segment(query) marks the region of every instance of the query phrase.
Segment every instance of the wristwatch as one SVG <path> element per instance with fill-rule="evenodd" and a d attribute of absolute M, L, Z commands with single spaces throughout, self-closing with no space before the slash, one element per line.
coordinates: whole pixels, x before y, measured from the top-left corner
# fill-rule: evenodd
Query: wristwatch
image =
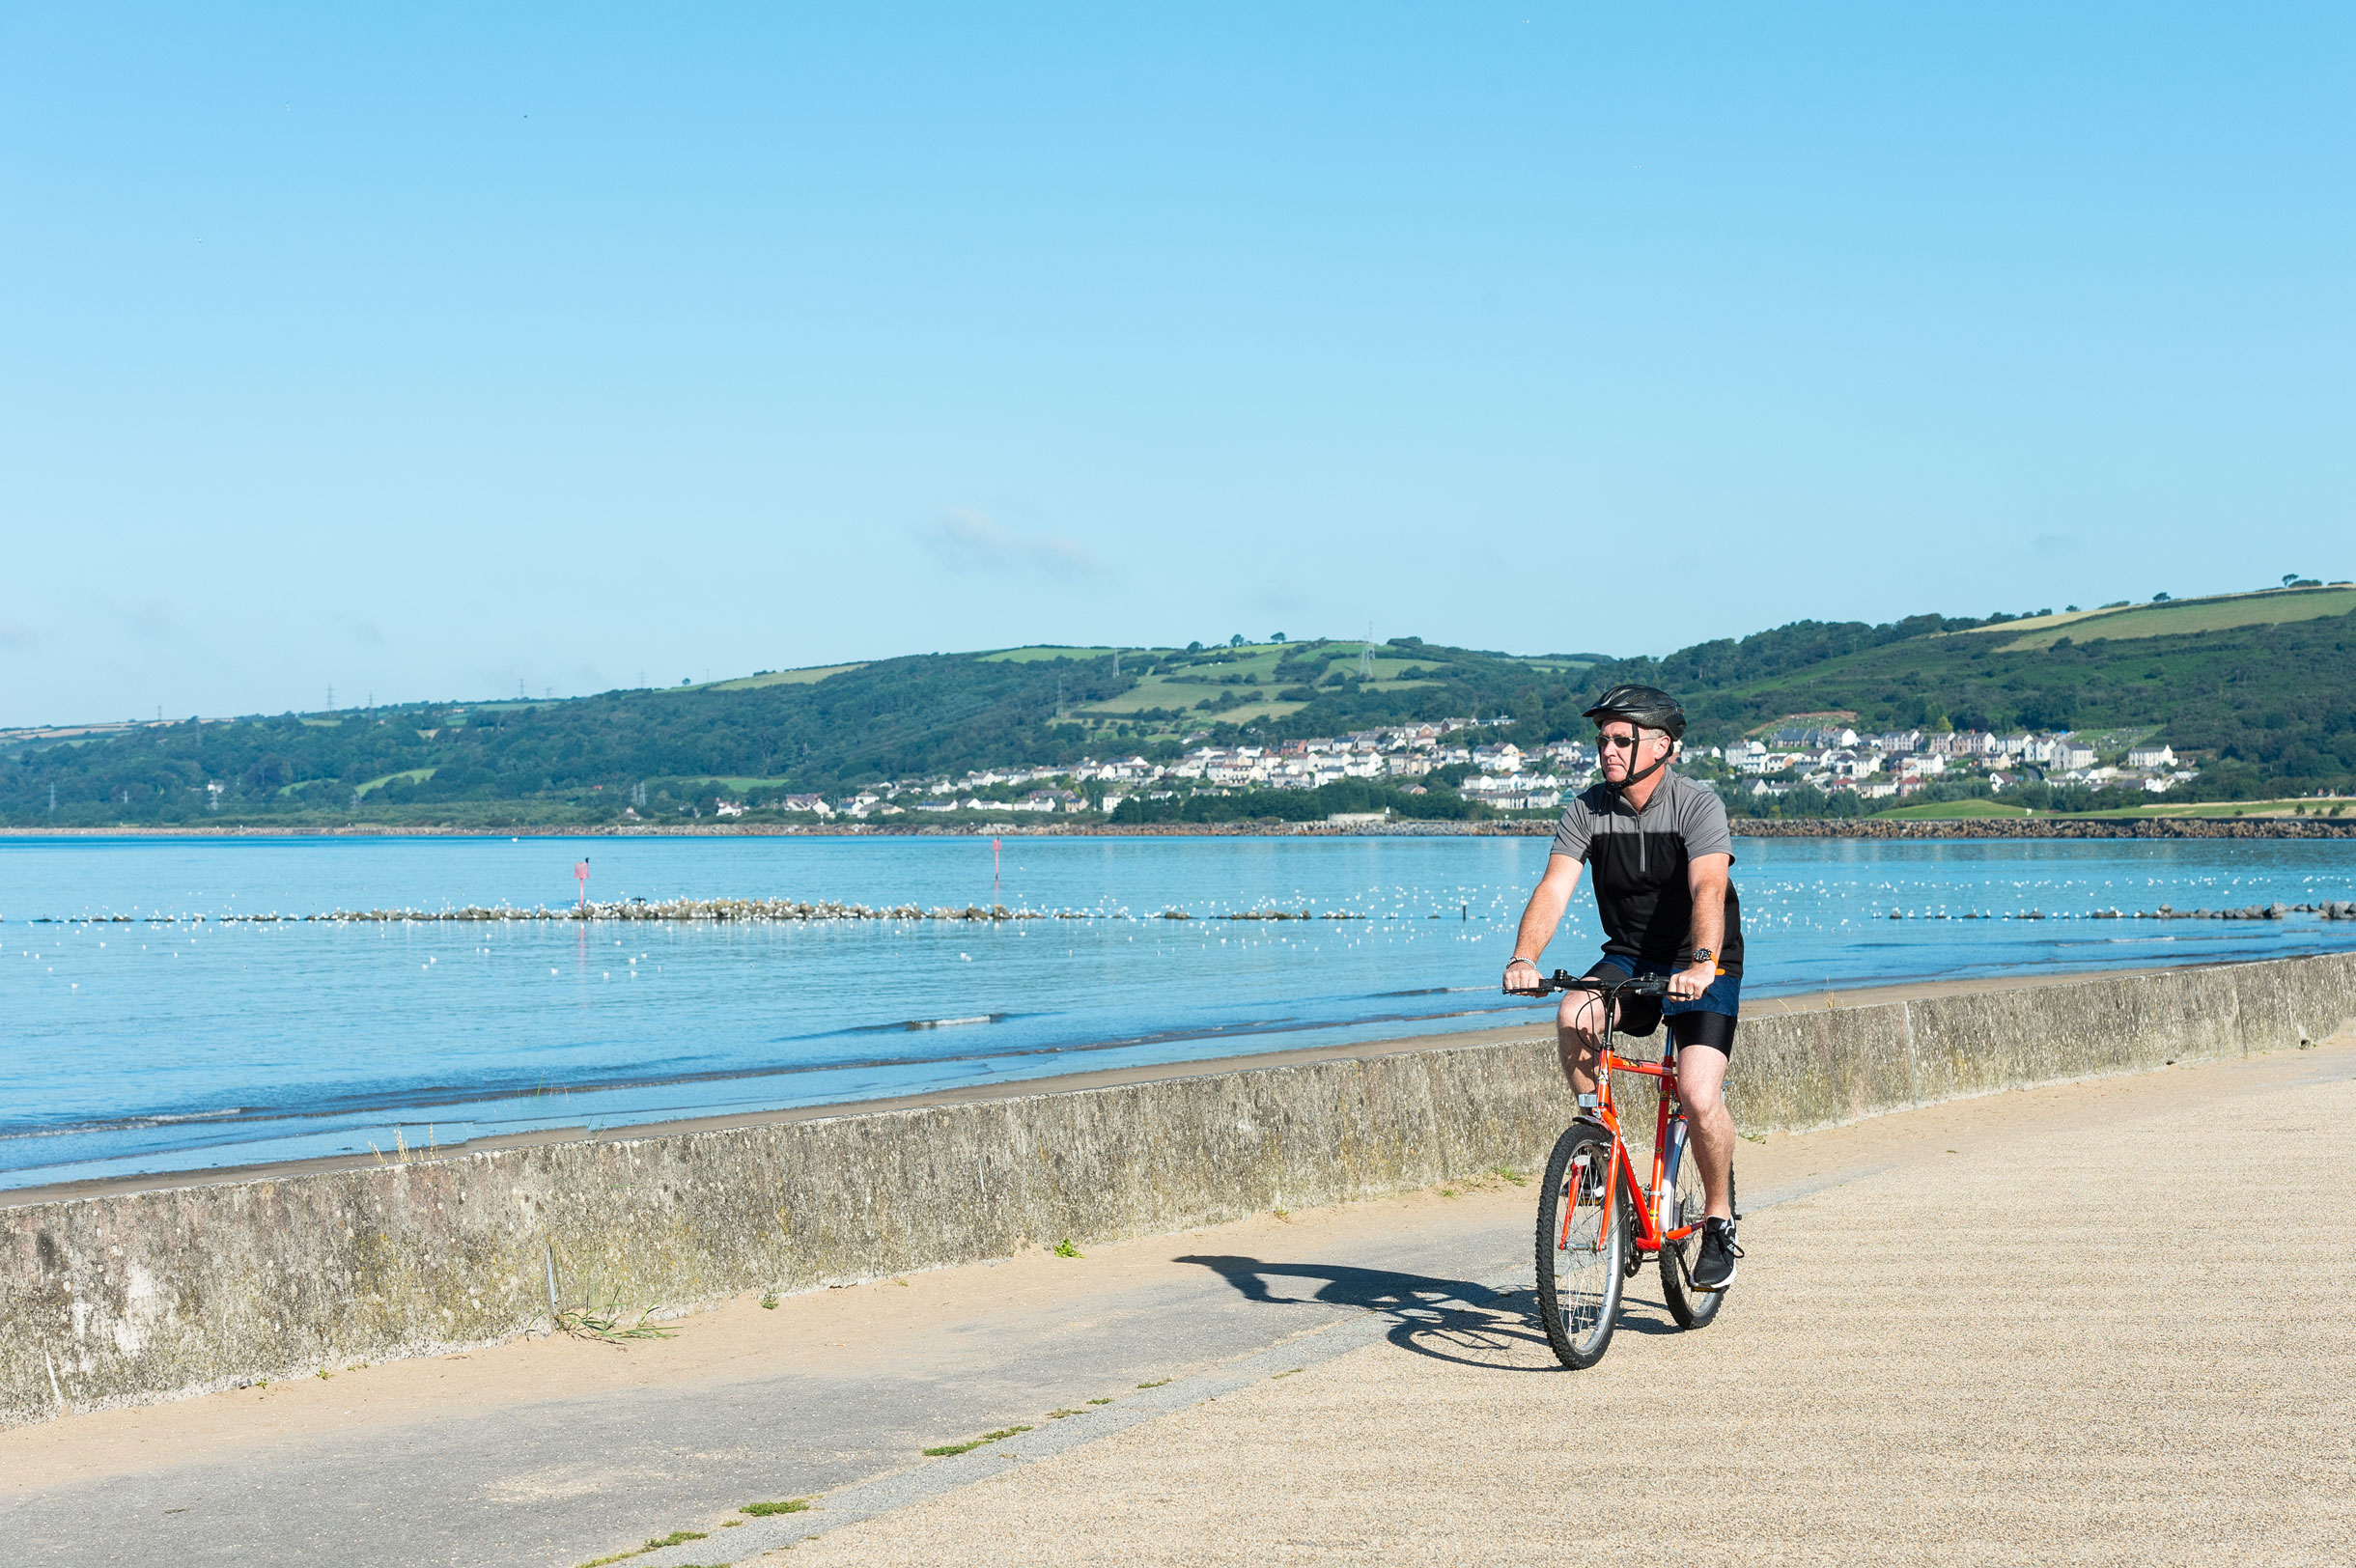
<path fill-rule="evenodd" d="M 1693 954 L 1693 960 L 1695 964 L 1713 963 L 1717 955 L 1714 950 L 1707 948 L 1697 948 Z"/>

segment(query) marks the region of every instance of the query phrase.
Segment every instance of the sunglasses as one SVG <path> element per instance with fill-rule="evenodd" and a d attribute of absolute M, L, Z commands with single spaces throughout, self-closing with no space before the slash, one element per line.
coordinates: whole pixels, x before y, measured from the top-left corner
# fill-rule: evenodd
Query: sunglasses
<path fill-rule="evenodd" d="M 1598 747 L 1625 749 L 1633 750 L 1640 742 L 1641 737 L 1636 735 L 1624 736 L 1603 734 L 1598 737 Z"/>

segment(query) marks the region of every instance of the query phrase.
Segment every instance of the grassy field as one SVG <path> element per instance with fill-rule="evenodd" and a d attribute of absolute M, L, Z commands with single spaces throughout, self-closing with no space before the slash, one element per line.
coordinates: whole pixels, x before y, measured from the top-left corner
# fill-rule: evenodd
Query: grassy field
<path fill-rule="evenodd" d="M 1871 821 L 1894 821 L 1971 820 L 2001 818 L 2018 819 L 2031 815 L 2025 808 L 2015 805 L 2006 805 L 1994 800 L 1975 798 L 1900 807 L 1871 814 Z"/>
<path fill-rule="evenodd" d="M 1149 680 L 1115 697 L 1073 712 L 1083 717 L 1121 718 L 1155 710 L 1178 710 L 1206 721 L 1244 722 L 1266 716 L 1288 716 L 1305 704 L 1279 700 L 1266 687 L 1243 687 L 1244 703 L 1218 713 L 1193 713 L 1195 703 L 1216 699 L 1223 693 L 1237 691 L 1237 687 L 1179 681 Z"/>
<path fill-rule="evenodd" d="M 2312 589 L 2287 589 L 2036 618 L 1983 631 L 1958 632 L 1955 636 L 2002 636 L 2027 630 L 2028 635 L 2012 635 L 1999 645 L 2002 652 L 2048 650 L 2064 634 L 2081 643 L 2093 638 L 2124 640 L 2193 633 L 2344 615 L 2356 607 L 2356 586 L 2337 585 Z"/>
<path fill-rule="evenodd" d="M 1154 710 L 1183 711 L 1193 719 L 1195 704 L 1234 692 L 1246 698 L 1243 705 L 1199 716 L 1231 723 L 1290 716 L 1305 704 L 1277 698 L 1277 689 L 1292 689 L 1291 683 L 1278 676 L 1278 665 L 1289 653 L 1298 654 L 1298 645 L 1259 644 L 1211 652 L 1219 656 L 1215 663 L 1189 663 L 1169 672 L 1147 675 L 1120 694 L 1073 711 L 1086 716 L 1119 718 Z M 1428 662 L 1383 647 L 1374 659 L 1374 678 L 1359 689 L 1398 690 L 1424 684 L 1400 680 L 1403 672 Z M 1355 673 L 1360 663 L 1356 645 L 1341 645 L 1344 655 L 1328 667 Z M 990 658 L 1058 657 L 1056 650 L 1018 650 Z M 1228 677 L 1246 678 L 1247 685 Z"/>
<path fill-rule="evenodd" d="M 767 673 L 720 681 L 704 686 L 663 689 L 732 691 L 777 686 L 813 684 L 832 676 L 864 667 L 859 662 Z"/>
<path fill-rule="evenodd" d="M 395 782 L 419 783 L 432 776 L 437 770 L 432 766 L 396 771 L 369 780 L 355 788 L 355 798 L 362 798 L 379 789 Z"/>
<path fill-rule="evenodd" d="M 983 662 L 1028 662 L 1068 659 L 1090 660 L 1107 658 L 1116 652 L 1114 648 L 1108 646 L 1091 647 L 1076 646 L 1041 645 L 1003 650 L 977 656 Z M 1164 650 L 1132 646 L 1126 646 L 1116 650 L 1124 656 L 1136 655 L 1150 657 Z"/>

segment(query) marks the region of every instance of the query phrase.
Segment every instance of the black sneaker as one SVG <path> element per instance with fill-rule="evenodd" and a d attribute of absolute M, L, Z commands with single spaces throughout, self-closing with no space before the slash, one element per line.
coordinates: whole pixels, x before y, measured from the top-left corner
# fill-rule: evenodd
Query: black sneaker
<path fill-rule="evenodd" d="M 1705 1219 L 1697 1259 L 1689 1276 L 1696 1290 L 1714 1293 L 1727 1289 L 1737 1276 L 1736 1260 L 1744 1255 L 1736 1241 L 1736 1227 L 1731 1221 L 1714 1217 Z"/>

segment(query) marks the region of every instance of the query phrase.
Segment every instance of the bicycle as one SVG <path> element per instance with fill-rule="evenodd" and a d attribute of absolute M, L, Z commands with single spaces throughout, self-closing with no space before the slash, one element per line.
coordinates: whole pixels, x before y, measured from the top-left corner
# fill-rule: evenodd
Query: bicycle
<path fill-rule="evenodd" d="M 1680 1328 L 1698 1330 L 1716 1318 L 1725 1291 L 1705 1291 L 1692 1283 L 1691 1269 L 1706 1209 L 1697 1161 L 1686 1160 L 1687 1122 L 1677 1099 L 1673 1037 L 1658 1065 L 1629 1060 L 1612 1050 L 1620 996 L 1665 996 L 1668 983 L 1661 977 L 1638 977 L 1616 982 L 1556 971 L 1536 994 L 1583 989 L 1599 994 L 1606 1004 L 1606 1024 L 1597 1074 L 1597 1120 L 1575 1120 L 1554 1145 L 1540 1195 L 1535 1237 L 1537 1293 L 1545 1332 L 1559 1360 L 1568 1368 L 1585 1369 L 1603 1358 L 1613 1333 L 1624 1283 L 1639 1272 L 1646 1255 L 1658 1256 L 1665 1301 Z M 1660 1081 L 1650 1186 L 1641 1185 L 1611 1094 L 1612 1075 L 1618 1071 L 1652 1077 Z"/>

